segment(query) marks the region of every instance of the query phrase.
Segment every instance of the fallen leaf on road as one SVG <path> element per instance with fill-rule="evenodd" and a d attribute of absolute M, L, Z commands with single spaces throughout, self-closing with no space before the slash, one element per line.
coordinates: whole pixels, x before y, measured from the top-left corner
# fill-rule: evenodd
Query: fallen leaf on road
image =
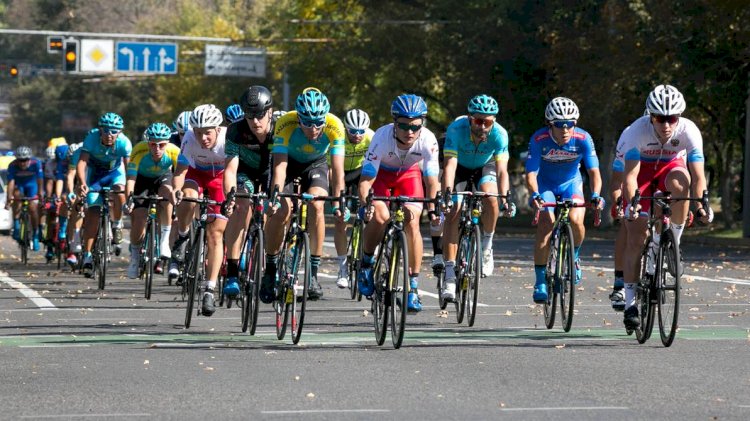
<path fill-rule="evenodd" d="M 699 311 L 701 310 L 697 307 L 693 307 L 688 309 L 692 312 Z"/>
<path fill-rule="evenodd" d="M 446 310 L 440 310 L 436 315 L 437 317 L 444 318 L 448 318 L 448 311 Z"/>
<path fill-rule="evenodd" d="M 364 311 L 363 309 L 363 315 L 361 316 L 365 317 L 368 317 L 369 315 L 369 311 L 365 309 Z"/>
<path fill-rule="evenodd" d="M 593 253 L 592 256 L 594 258 L 600 258 L 601 256 L 601 255 L 597 253 Z"/>
<path fill-rule="evenodd" d="M 607 290 L 609 289 L 604 287 L 598 286 L 597 286 L 597 290 L 603 292 L 609 291 Z"/>
<path fill-rule="evenodd" d="M 297 380 L 297 382 L 300 378 L 300 376 L 295 376 L 295 380 Z"/>
<path fill-rule="evenodd" d="M 204 370 L 205 371 L 209 372 L 214 371 L 214 368 L 212 367 L 205 367 Z"/>
<path fill-rule="evenodd" d="M 306 394 L 306 398 L 310 399 L 314 399 L 315 398 L 315 394 L 311 392 Z"/>
<path fill-rule="evenodd" d="M 600 277 L 604 277 L 605 275 L 606 274 L 602 271 L 601 271 L 597 273 L 597 276 Z"/>
<path fill-rule="evenodd" d="M 145 359 L 143 364 L 145 365 L 149 365 L 150 363 L 151 362 L 147 359 Z"/>
<path fill-rule="evenodd" d="M 506 316 L 512 316 L 513 314 L 514 313 L 510 310 L 508 310 L 503 314 Z"/>
<path fill-rule="evenodd" d="M 555 348 L 557 349 L 561 349 L 565 348 L 566 345 L 564 344 L 560 345 L 556 345 Z"/>

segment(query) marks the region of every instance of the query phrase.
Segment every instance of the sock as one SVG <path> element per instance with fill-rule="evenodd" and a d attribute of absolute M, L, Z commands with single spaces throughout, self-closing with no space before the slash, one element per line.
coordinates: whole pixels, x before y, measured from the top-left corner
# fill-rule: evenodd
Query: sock
<path fill-rule="evenodd" d="M 615 270 L 615 274 L 614 285 L 613 284 L 614 289 L 619 289 L 623 288 L 624 284 L 623 275 L 623 271 L 621 270 Z"/>
<path fill-rule="evenodd" d="M 677 224 L 671 223 L 670 225 L 670 229 L 672 230 L 676 243 L 679 244 L 681 243 L 681 238 L 685 225 L 686 224 Z"/>
<path fill-rule="evenodd" d="M 120 219 L 113 222 L 113 227 L 116 228 L 121 228 L 123 227 L 123 223 L 122 219 Z"/>
<path fill-rule="evenodd" d="M 239 259 L 227 259 L 226 264 L 227 262 L 227 278 L 234 277 L 238 277 L 239 271 Z"/>
<path fill-rule="evenodd" d="M 534 269 L 536 278 L 535 286 L 541 285 L 546 283 L 546 265 L 535 265 Z"/>
<path fill-rule="evenodd" d="M 442 243 L 442 236 L 432 236 L 433 253 L 434 255 L 443 254 Z"/>
<path fill-rule="evenodd" d="M 311 255 L 310 257 L 311 271 L 311 275 L 316 278 L 318 271 L 318 269 L 320 265 L 321 256 L 317 255 Z"/>
<path fill-rule="evenodd" d="M 277 264 L 279 259 L 279 254 L 273 254 L 275 255 L 267 254 L 266 257 L 266 270 L 265 268 L 266 273 L 272 274 L 272 273 L 276 272 L 277 268 Z"/>
<path fill-rule="evenodd" d="M 411 292 L 417 293 L 418 285 L 418 279 L 419 273 L 412 273 L 410 276 L 410 286 Z"/>
<path fill-rule="evenodd" d="M 171 225 L 167 226 L 162 226 L 161 229 L 161 238 L 163 242 L 166 238 L 168 242 L 171 232 Z"/>
<path fill-rule="evenodd" d="M 347 268 L 347 255 L 343 255 L 341 256 L 337 256 L 337 261 L 339 268 L 340 271 L 345 271 Z"/>
<path fill-rule="evenodd" d="M 373 266 L 375 260 L 374 255 L 374 254 L 363 253 L 362 266 L 364 268 L 369 268 Z"/>
<path fill-rule="evenodd" d="M 455 280 L 456 277 L 455 272 L 455 261 L 446 261 L 445 264 L 445 279 L 451 279 Z"/>
<path fill-rule="evenodd" d="M 178 233 L 180 237 L 186 237 L 188 236 L 190 231 L 189 226 L 188 229 L 183 232 L 183 231 L 178 228 Z"/>
<path fill-rule="evenodd" d="M 636 304 L 636 283 L 625 283 L 625 292 L 626 310 L 632 307 Z"/>
<path fill-rule="evenodd" d="M 486 233 L 488 232 L 483 232 L 482 235 L 482 244 L 483 250 L 488 250 L 493 248 L 492 245 L 492 241 L 494 236 L 494 232 Z"/>
<path fill-rule="evenodd" d="M 580 259 L 579 258 L 580 251 L 581 245 L 577 245 L 579 246 L 574 246 L 574 255 L 576 260 Z"/>
<path fill-rule="evenodd" d="M 206 289 L 209 290 L 213 291 L 215 289 L 217 282 L 216 280 L 208 280 L 206 284 Z"/>

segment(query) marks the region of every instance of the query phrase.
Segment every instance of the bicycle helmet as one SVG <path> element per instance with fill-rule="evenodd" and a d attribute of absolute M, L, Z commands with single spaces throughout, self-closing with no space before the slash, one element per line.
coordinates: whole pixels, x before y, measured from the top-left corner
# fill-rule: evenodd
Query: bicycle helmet
<path fill-rule="evenodd" d="M 413 94 L 402 94 L 393 101 L 391 108 L 391 113 L 394 118 L 402 117 L 413 118 L 426 117 L 428 110 L 426 103 L 421 97 Z"/>
<path fill-rule="evenodd" d="M 171 131 L 167 125 L 160 122 L 151 124 L 147 129 L 145 134 L 149 142 L 167 141 L 171 138 Z"/>
<path fill-rule="evenodd" d="M 295 108 L 300 118 L 307 120 L 323 120 L 330 110 L 330 104 L 326 96 L 321 91 L 316 88 L 307 88 L 296 98 Z"/>
<path fill-rule="evenodd" d="M 226 112 L 227 120 L 232 123 L 235 123 L 239 121 L 243 120 L 245 114 L 239 104 L 233 104 L 227 107 Z"/>
<path fill-rule="evenodd" d="M 287 113 L 287 111 L 279 110 L 275 111 L 274 111 L 272 115 L 272 119 L 274 122 Z"/>
<path fill-rule="evenodd" d="M 650 93 L 646 102 L 646 107 L 650 114 L 663 115 L 678 115 L 683 113 L 686 107 L 686 105 L 682 94 L 673 85 L 659 85 Z"/>
<path fill-rule="evenodd" d="M 239 103 L 244 113 L 252 115 L 258 115 L 272 107 L 273 103 L 271 93 L 265 86 L 249 86 L 242 96 Z"/>
<path fill-rule="evenodd" d="M 19 146 L 16 150 L 15 155 L 17 160 L 27 160 L 32 158 L 32 153 L 31 149 L 27 146 Z"/>
<path fill-rule="evenodd" d="M 53 146 L 51 146 L 47 148 L 46 147 L 45 151 L 47 158 L 47 159 L 51 160 L 55 158 L 55 147 Z"/>
<path fill-rule="evenodd" d="M 468 106 L 468 114 L 481 114 L 496 115 L 499 111 L 499 107 L 497 101 L 493 98 L 487 95 L 482 94 L 474 97 L 469 101 Z"/>
<path fill-rule="evenodd" d="M 82 147 L 83 143 L 82 142 L 78 143 L 72 143 L 68 149 L 66 157 L 69 159 L 71 159 L 77 150 Z"/>
<path fill-rule="evenodd" d="M 367 113 L 360 109 L 353 109 L 348 111 L 345 117 L 345 128 L 350 129 L 363 130 L 369 128 L 370 124 L 370 119 Z"/>
<path fill-rule="evenodd" d="M 98 122 L 98 127 L 104 127 L 118 129 L 122 130 L 124 127 L 124 122 L 121 116 L 115 113 L 110 112 L 103 114 L 100 118 Z"/>
<path fill-rule="evenodd" d="M 172 124 L 173 129 L 177 131 L 178 133 L 183 134 L 191 129 L 190 124 L 190 119 L 192 112 L 190 111 L 182 111 L 177 117 Z"/>
<path fill-rule="evenodd" d="M 564 97 L 556 97 L 549 102 L 545 110 L 545 117 L 547 121 L 560 120 L 578 120 L 579 116 L 579 110 L 576 104 L 571 99 Z"/>
<path fill-rule="evenodd" d="M 221 111 L 212 104 L 203 104 L 195 108 L 192 113 L 190 119 L 190 126 L 193 128 L 204 128 L 217 127 L 221 125 L 224 119 Z"/>
<path fill-rule="evenodd" d="M 62 145 L 58 145 L 55 149 L 55 157 L 59 160 L 63 160 L 67 154 L 68 150 L 70 146 L 66 144 L 60 144 Z"/>

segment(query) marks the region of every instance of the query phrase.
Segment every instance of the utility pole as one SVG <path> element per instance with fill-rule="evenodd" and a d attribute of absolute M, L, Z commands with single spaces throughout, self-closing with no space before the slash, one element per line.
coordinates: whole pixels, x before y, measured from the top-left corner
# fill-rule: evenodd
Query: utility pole
<path fill-rule="evenodd" d="M 746 126 L 744 148 L 744 176 L 742 192 L 743 190 L 743 237 L 750 238 L 750 71 L 748 74 L 748 95 L 746 101 Z"/>

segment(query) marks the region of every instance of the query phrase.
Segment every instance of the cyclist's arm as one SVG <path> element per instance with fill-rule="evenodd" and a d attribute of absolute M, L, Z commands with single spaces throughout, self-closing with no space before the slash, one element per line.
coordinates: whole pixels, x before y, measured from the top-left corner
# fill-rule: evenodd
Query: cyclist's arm
<path fill-rule="evenodd" d="M 613 171 L 610 182 L 610 192 L 613 205 L 617 203 L 622 196 L 623 192 L 623 172 L 619 171 Z"/>
<path fill-rule="evenodd" d="M 446 158 L 444 162 L 443 175 L 443 188 L 449 188 L 453 189 L 455 182 L 455 173 L 457 166 L 457 158 L 455 157 Z"/>
<path fill-rule="evenodd" d="M 599 168 L 591 168 L 587 170 L 589 176 L 590 188 L 592 194 L 596 193 L 596 195 L 600 195 L 602 182 L 601 178 L 601 174 Z"/>
<path fill-rule="evenodd" d="M 498 193 L 502 194 L 506 194 L 510 188 L 510 184 L 508 170 L 508 159 L 502 159 L 500 160 L 496 160 L 497 184 L 498 184 Z M 499 202 L 501 205 L 508 202 L 509 198 L 499 199 Z"/>
<path fill-rule="evenodd" d="M 537 172 L 535 171 L 531 171 L 526 173 L 526 184 L 530 195 L 534 193 L 539 191 L 538 183 L 537 178 Z"/>
<path fill-rule="evenodd" d="M 86 151 L 82 151 L 80 155 L 79 160 L 76 166 L 76 175 L 79 181 L 81 186 L 87 186 L 87 167 L 90 154 Z"/>
<path fill-rule="evenodd" d="M 39 191 L 38 195 L 41 196 L 42 194 L 46 195 L 49 193 L 42 190 L 42 189 L 44 186 L 44 179 L 40 177 L 37 177 L 38 193 Z M 37 197 L 40 198 L 41 200 L 41 197 Z"/>
<path fill-rule="evenodd" d="M 76 173 L 76 169 L 69 169 L 66 175 L 66 183 L 68 188 L 68 192 L 71 193 L 75 192 L 74 188 L 75 184 Z"/>
<path fill-rule="evenodd" d="M 228 194 L 232 188 L 236 189 L 237 185 L 237 172 L 239 161 L 239 156 L 231 156 L 226 159 L 225 163 L 225 167 L 223 175 L 223 187 L 225 194 Z"/>
<path fill-rule="evenodd" d="M 339 194 L 341 190 L 345 189 L 344 174 L 344 155 L 332 155 L 331 158 L 332 173 L 331 182 L 332 180 L 331 186 L 332 188 L 330 194 L 331 196 L 335 196 Z"/>
<path fill-rule="evenodd" d="M 430 199 L 435 198 L 440 188 L 440 184 L 438 176 L 426 176 L 427 196 L 425 197 Z M 428 206 L 428 211 L 435 211 L 436 207 L 435 202 L 429 202 L 427 208 Z"/>
<path fill-rule="evenodd" d="M 11 203 L 14 201 L 15 197 L 15 180 L 11 178 L 8 182 L 6 189 L 6 203 Z"/>
<path fill-rule="evenodd" d="M 184 184 L 185 178 L 188 168 L 188 166 L 182 163 L 179 163 L 176 168 L 172 180 L 172 186 L 175 193 L 181 190 Z"/>
<path fill-rule="evenodd" d="M 692 192 L 692 197 L 696 198 L 700 198 L 702 195 L 704 190 L 706 190 L 706 181 L 704 169 L 704 161 L 696 161 L 694 162 L 688 162 L 688 166 L 690 173 L 692 177 L 692 184 L 691 188 Z"/>
<path fill-rule="evenodd" d="M 288 161 L 288 155 L 284 153 L 273 153 L 273 173 L 271 187 L 271 191 L 276 187 L 280 193 L 283 189 L 286 177 L 286 173 Z"/>
<path fill-rule="evenodd" d="M 126 180 L 125 193 L 125 198 L 128 198 L 133 193 L 137 175 L 136 176 L 128 175 Z"/>
<path fill-rule="evenodd" d="M 636 189 L 638 188 L 638 184 L 637 179 L 640 167 L 640 160 L 626 160 L 625 163 L 624 179 L 624 183 L 625 199 L 629 201 L 634 197 Z M 635 202 L 632 206 L 636 206 Z"/>
<path fill-rule="evenodd" d="M 366 200 L 375 179 L 375 177 L 370 177 L 363 175 L 361 175 L 359 183 L 359 191 L 360 203 L 364 205 L 366 202 Z"/>

